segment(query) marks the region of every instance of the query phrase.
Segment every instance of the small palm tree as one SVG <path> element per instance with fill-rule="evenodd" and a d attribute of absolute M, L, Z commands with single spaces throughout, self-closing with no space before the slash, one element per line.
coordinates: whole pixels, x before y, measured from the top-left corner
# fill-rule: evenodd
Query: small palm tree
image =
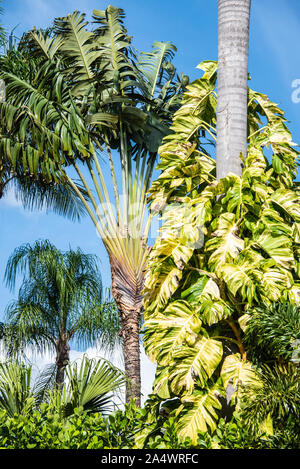
<path fill-rule="evenodd" d="M 107 415 L 112 409 L 114 393 L 123 389 L 127 379 L 125 373 L 112 365 L 109 361 L 102 359 L 91 359 L 86 356 L 81 360 L 76 361 L 66 367 L 66 384 L 62 392 L 57 392 L 55 389 L 53 394 L 50 394 L 50 401 L 54 406 L 58 405 L 58 409 L 63 417 L 67 417 L 73 414 L 75 409 L 80 407 L 86 412 L 100 412 Z"/>
<path fill-rule="evenodd" d="M 56 384 L 60 388 L 64 381 L 64 370 L 69 361 L 70 340 L 75 339 L 83 345 L 93 344 L 97 339 L 103 347 L 112 348 L 118 341 L 117 333 L 119 329 L 117 309 L 111 299 L 102 301 L 102 286 L 96 256 L 84 253 L 79 249 L 62 252 L 46 240 L 20 246 L 13 253 L 8 261 L 5 274 L 7 285 L 12 289 L 15 285 L 17 273 L 24 273 L 24 278 L 20 288 L 17 300 L 11 302 L 6 311 L 7 321 L 5 340 L 10 354 L 15 355 L 23 351 L 27 346 L 31 346 L 42 352 L 48 350 L 56 352 Z"/>

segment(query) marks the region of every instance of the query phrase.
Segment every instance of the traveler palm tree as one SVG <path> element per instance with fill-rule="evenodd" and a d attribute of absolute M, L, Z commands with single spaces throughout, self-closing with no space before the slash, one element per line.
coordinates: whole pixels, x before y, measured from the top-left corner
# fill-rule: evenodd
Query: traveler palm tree
<path fill-rule="evenodd" d="M 246 159 L 247 149 L 247 117 L 248 95 L 248 51 L 250 10 L 251 0 L 218 0 L 218 100 L 217 123 L 217 176 L 219 180 L 231 172 L 240 176 L 242 172 L 242 162 L 240 158 L 241 153 Z"/>
<path fill-rule="evenodd" d="M 112 292 L 119 310 L 122 325 L 121 334 L 124 346 L 125 369 L 132 385 L 127 391 L 127 402 L 133 397 L 140 403 L 139 324 L 141 309 L 141 293 L 148 250 L 147 243 L 150 221 L 147 213 L 146 196 L 155 162 L 157 152 L 162 136 L 167 133 L 172 114 L 177 108 L 182 91 L 188 80 L 185 76 L 177 77 L 171 62 L 176 49 L 171 43 L 154 43 L 153 51 L 136 59 L 131 49 L 130 40 L 123 24 L 124 10 L 110 6 L 104 11 L 94 10 L 94 20 L 97 26 L 93 32 L 87 30 L 84 16 L 77 12 L 64 18 L 55 19 L 53 32 L 31 31 L 21 43 L 20 49 L 28 59 L 30 78 L 6 71 L 2 76 L 6 81 L 8 100 L 7 106 L 2 106 L 3 128 L 12 128 L 12 133 L 0 142 L 8 160 L 14 162 L 20 157 L 19 151 L 33 176 L 39 167 L 49 180 L 68 182 L 82 202 L 94 223 L 107 250 L 111 266 Z M 78 189 L 72 174 L 65 166 L 72 164 L 84 190 Z M 102 156 L 106 156 L 110 172 L 108 181 Z M 25 141 L 26 145 L 20 148 L 19 143 Z M 12 136 L 18 143 L 12 142 Z"/>
<path fill-rule="evenodd" d="M 15 250 L 8 260 L 5 276 L 8 287 L 13 288 L 16 282 L 17 273 L 24 273 L 24 278 L 19 290 L 18 299 L 11 302 L 6 311 L 7 317 L 6 333 L 4 339 L 12 355 L 17 355 L 29 346 L 40 352 L 47 350 L 54 351 L 56 355 L 56 383 L 58 387 L 62 386 L 64 379 L 64 370 L 69 360 L 70 341 L 74 339 L 86 346 L 98 340 L 102 346 L 111 347 L 117 343 L 117 332 L 119 327 L 117 311 L 112 301 L 102 301 L 102 286 L 96 257 L 92 255 L 83 253 L 80 249 L 61 252 L 48 241 L 37 241 L 33 245 L 27 244 L 21 246 Z"/>

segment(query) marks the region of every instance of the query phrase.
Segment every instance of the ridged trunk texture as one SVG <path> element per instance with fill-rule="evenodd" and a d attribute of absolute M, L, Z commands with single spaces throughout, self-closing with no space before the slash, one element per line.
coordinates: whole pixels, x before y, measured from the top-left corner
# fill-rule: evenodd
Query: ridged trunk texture
<path fill-rule="evenodd" d="M 142 305 L 142 297 L 141 293 L 143 286 L 143 275 L 140 273 L 135 273 L 124 264 L 121 263 L 110 256 L 111 273 L 112 281 L 112 293 L 117 305 L 119 311 L 121 322 L 121 329 L 120 333 L 123 343 L 123 347 L 125 371 L 128 379 L 128 383 L 126 387 L 126 402 L 129 403 L 131 399 L 134 399 L 137 406 L 141 406 L 141 385 L 140 362 L 140 338 L 139 334 L 140 326 L 140 320 Z"/>
<path fill-rule="evenodd" d="M 247 155 L 247 115 L 248 93 L 248 64 L 249 30 L 251 0 L 218 0 L 218 98 L 217 121 L 217 179 L 224 177 L 230 172 L 240 176 L 242 171 L 241 152 L 245 159 Z"/>
<path fill-rule="evenodd" d="M 68 344 L 68 340 L 67 337 L 61 337 L 57 339 L 56 348 L 56 364 L 57 368 L 56 375 L 56 384 L 57 388 L 61 389 L 63 386 L 64 382 L 65 368 L 69 361 L 69 354 L 70 348 Z"/>

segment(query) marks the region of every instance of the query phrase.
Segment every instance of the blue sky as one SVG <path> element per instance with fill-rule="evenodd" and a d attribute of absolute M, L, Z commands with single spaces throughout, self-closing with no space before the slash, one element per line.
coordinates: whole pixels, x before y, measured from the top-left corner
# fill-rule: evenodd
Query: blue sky
<path fill-rule="evenodd" d="M 2 20 L 8 31 L 17 26 L 15 33 L 20 36 L 22 32 L 34 26 L 38 28 L 50 25 L 54 17 L 62 16 L 77 9 L 91 16 L 93 8 L 104 9 L 111 3 L 124 9 L 126 14 L 126 24 L 129 34 L 133 36 L 133 44 L 140 51 L 149 51 L 154 40 L 174 42 L 178 50 L 175 61 L 178 71 L 190 76 L 191 81 L 199 76 L 200 72 L 196 67 L 202 60 L 217 59 L 217 0 L 192 0 L 185 2 L 174 0 L 119 0 L 115 2 L 72 0 L 51 0 L 3 0 L 4 14 Z M 295 80 L 300 79 L 300 54 L 299 45 L 300 17 L 300 0 L 252 0 L 252 6 L 250 30 L 249 71 L 252 78 L 250 87 L 265 93 L 285 110 L 294 141 L 300 143 L 300 132 L 299 123 L 300 103 L 292 101 L 292 93 L 298 91 L 291 86 Z M 82 219 L 81 223 L 74 223 L 56 215 L 37 212 L 23 211 L 11 192 L 8 197 L 0 201 L 0 321 L 3 316 L 4 307 L 15 295 L 8 291 L 2 281 L 7 260 L 14 248 L 25 242 L 32 242 L 37 239 L 48 239 L 62 250 L 79 246 L 86 252 L 97 254 L 100 259 L 103 282 L 105 286 L 110 286 L 110 271 L 106 253 L 94 227 L 88 217 Z"/>

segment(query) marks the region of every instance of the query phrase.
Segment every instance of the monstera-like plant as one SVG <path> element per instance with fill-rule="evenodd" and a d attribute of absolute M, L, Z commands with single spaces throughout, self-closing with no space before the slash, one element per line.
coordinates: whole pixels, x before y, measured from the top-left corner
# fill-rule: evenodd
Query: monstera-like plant
<path fill-rule="evenodd" d="M 218 63 L 206 61 L 199 66 L 204 72 L 203 76 L 188 86 L 180 109 L 175 113 L 170 135 L 165 138 L 160 149 L 161 162 L 158 167 L 162 172 L 150 189 L 151 211 L 162 214 L 162 228 L 150 254 L 144 293 L 144 344 L 148 355 L 157 365 L 157 373 L 153 388 L 152 404 L 156 405 L 148 419 L 150 430 L 154 431 L 156 417 L 162 404 L 172 402 L 176 418 L 178 434 L 183 441 L 188 436 L 196 444 L 198 431 L 214 430 L 222 410 L 222 401 L 238 406 L 240 385 L 257 384 L 259 379 L 252 364 L 247 358 L 247 350 L 243 342 L 243 332 L 247 326 L 247 320 L 261 304 L 285 301 L 298 305 L 300 300 L 300 236 L 300 212 L 299 193 L 295 181 L 298 153 L 294 146 L 282 111 L 264 95 L 249 89 L 248 114 L 248 156 L 244 161 L 241 177 L 230 173 L 220 180 L 216 180 L 216 166 L 213 152 L 216 135 L 216 113 L 217 97 L 215 89 Z M 147 429 L 137 440 L 141 446 L 147 433 Z"/>

